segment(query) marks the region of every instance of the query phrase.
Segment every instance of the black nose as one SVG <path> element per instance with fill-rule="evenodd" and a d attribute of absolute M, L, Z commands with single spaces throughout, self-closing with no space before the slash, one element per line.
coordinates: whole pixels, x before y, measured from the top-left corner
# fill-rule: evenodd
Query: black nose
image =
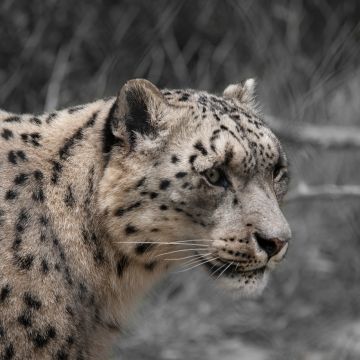
<path fill-rule="evenodd" d="M 256 232 L 254 235 L 257 242 L 260 248 L 264 251 L 265 251 L 269 258 L 279 253 L 285 245 L 286 245 L 287 241 L 284 241 L 277 238 L 265 238 L 260 235 Z"/>

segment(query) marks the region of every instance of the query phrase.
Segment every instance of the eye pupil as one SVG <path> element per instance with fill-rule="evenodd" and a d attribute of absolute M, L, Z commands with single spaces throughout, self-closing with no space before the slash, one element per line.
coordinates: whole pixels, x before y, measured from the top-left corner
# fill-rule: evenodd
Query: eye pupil
<path fill-rule="evenodd" d="M 217 171 L 213 169 L 212 168 L 209 175 L 209 179 L 213 182 L 215 183 L 217 182 L 219 178 L 219 174 L 218 171 Z"/>

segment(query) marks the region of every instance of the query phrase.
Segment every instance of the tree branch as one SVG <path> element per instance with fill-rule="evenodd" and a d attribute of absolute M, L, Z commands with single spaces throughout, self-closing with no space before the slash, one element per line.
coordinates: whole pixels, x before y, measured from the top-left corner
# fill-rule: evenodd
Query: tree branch
<path fill-rule="evenodd" d="M 292 122 L 287 122 L 278 120 L 273 117 L 269 116 L 265 118 L 266 122 L 276 135 L 283 139 L 293 143 L 306 144 L 310 144 L 325 148 L 360 148 L 360 127 L 353 127 L 327 126 L 303 124 L 299 125 Z"/>
<path fill-rule="evenodd" d="M 289 193 L 286 197 L 286 202 L 290 202 L 300 200 L 326 199 L 330 199 L 332 200 L 340 198 L 348 197 L 352 198 L 356 197 L 360 197 L 360 186 L 354 185 L 342 185 L 326 184 L 322 185 L 310 186 L 304 183 L 300 183 L 296 188 L 289 192 Z"/>

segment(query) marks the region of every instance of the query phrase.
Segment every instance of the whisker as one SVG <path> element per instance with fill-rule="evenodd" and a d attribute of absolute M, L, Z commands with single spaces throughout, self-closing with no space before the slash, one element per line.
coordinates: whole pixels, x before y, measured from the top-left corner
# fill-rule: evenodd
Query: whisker
<path fill-rule="evenodd" d="M 216 269 L 215 268 L 215 272 L 214 270 L 210 275 L 211 277 L 215 275 L 215 274 L 226 266 L 226 264 L 224 264 L 222 265 Z M 216 266 L 215 263 L 213 267 Z"/>
<path fill-rule="evenodd" d="M 179 242 L 191 242 L 195 241 L 202 242 L 209 241 L 207 242 L 212 242 L 215 240 L 207 239 L 190 239 L 188 240 L 179 240 Z"/>
<path fill-rule="evenodd" d="M 199 255 L 197 254 L 193 254 L 195 255 L 191 255 L 180 258 L 170 258 L 164 259 L 162 260 L 169 261 L 173 261 L 178 260 L 176 261 L 185 260 L 191 258 L 197 257 L 198 259 Z M 212 254 L 210 253 L 209 253 L 207 254 Z M 205 254 L 204 255 L 205 257 Z"/>
<path fill-rule="evenodd" d="M 223 274 L 233 263 L 232 261 L 221 273 L 217 278 L 216 280 L 218 280 Z"/>
<path fill-rule="evenodd" d="M 211 257 L 206 259 L 206 258 L 202 256 L 207 256 L 207 254 L 206 254 L 199 256 L 199 259 L 195 260 L 194 259 L 189 261 L 188 263 L 182 264 L 182 266 L 190 266 L 200 262 L 200 263 L 204 264 L 208 262 L 213 261 L 218 259 L 218 257 L 214 257 L 213 254 L 210 253 L 208 254 L 213 256 Z"/>
<path fill-rule="evenodd" d="M 194 244 L 189 243 L 177 242 L 159 242 L 141 241 L 120 241 L 122 242 L 117 242 L 117 244 L 140 244 L 145 243 L 149 244 L 168 245 L 182 245 L 197 246 L 208 247 L 208 245 L 202 244 L 198 244 L 194 243 Z"/>
<path fill-rule="evenodd" d="M 180 252 L 191 252 L 195 251 L 197 252 L 202 251 L 206 251 L 206 249 L 200 249 L 202 248 L 198 249 L 191 248 L 187 249 L 183 249 L 175 250 L 159 254 L 154 257 L 159 257 L 165 255 L 167 255 Z"/>
<path fill-rule="evenodd" d="M 181 264 L 183 266 L 188 266 L 193 264 L 199 261 L 204 261 L 204 259 L 202 259 L 197 253 L 197 258 L 194 259 L 194 258 L 187 261 L 186 262 Z M 203 258 L 204 257 L 212 254 L 210 253 L 206 253 L 208 254 L 202 254 Z"/>
<path fill-rule="evenodd" d="M 176 272 L 174 273 L 179 273 L 183 272 L 188 271 L 202 265 L 206 263 L 214 260 L 215 259 L 211 258 L 204 261 L 201 261 L 201 262 L 195 265 L 190 267 L 190 268 L 183 269 Z"/>

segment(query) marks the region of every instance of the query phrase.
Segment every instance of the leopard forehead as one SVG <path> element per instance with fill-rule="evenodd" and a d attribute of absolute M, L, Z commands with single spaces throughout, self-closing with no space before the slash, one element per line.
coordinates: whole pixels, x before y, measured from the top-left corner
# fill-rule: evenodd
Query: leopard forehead
<path fill-rule="evenodd" d="M 262 116 L 254 103 L 242 102 L 207 93 L 203 91 L 196 91 L 191 89 L 183 90 L 178 89 L 172 90 L 164 89 L 162 93 L 169 104 L 174 106 L 188 109 L 187 118 L 183 123 L 184 131 L 177 131 L 177 137 L 182 133 L 186 135 L 186 142 L 191 144 L 191 153 L 188 160 L 193 164 L 196 158 L 201 171 L 211 164 L 219 164 L 223 163 L 227 166 L 231 165 L 244 175 L 250 175 L 257 171 L 265 171 L 273 167 L 280 158 L 285 166 L 286 158 L 279 141 L 262 120 Z M 182 150 L 186 152 L 190 147 Z"/>

